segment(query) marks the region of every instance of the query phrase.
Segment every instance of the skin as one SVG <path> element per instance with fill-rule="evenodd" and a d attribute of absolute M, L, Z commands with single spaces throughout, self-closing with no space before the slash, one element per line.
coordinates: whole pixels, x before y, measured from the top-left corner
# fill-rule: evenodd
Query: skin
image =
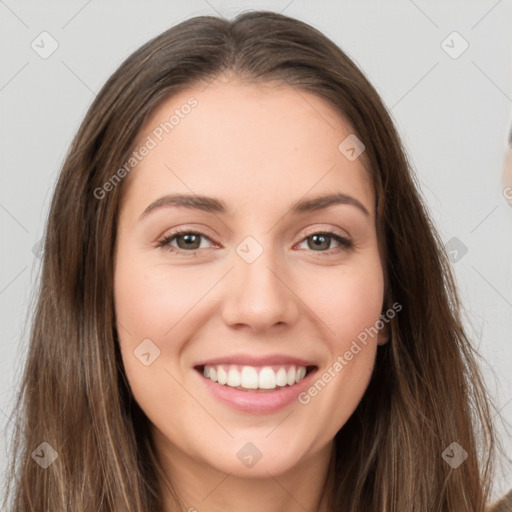
<path fill-rule="evenodd" d="M 314 361 L 320 374 L 346 352 L 361 331 L 375 324 L 383 310 L 384 280 L 376 233 L 373 186 L 360 158 L 350 162 L 337 148 L 352 129 L 327 102 L 317 96 L 285 86 L 246 84 L 231 76 L 222 76 L 209 85 L 187 89 L 167 100 L 148 118 L 137 139 L 142 144 L 155 128 L 193 95 L 199 104 L 136 166 L 124 183 L 116 244 L 114 290 L 118 332 L 123 361 L 134 397 L 151 422 L 154 441 L 167 478 L 173 483 L 188 511 L 278 511 L 327 510 L 321 498 L 335 433 L 343 426 L 361 400 L 373 370 L 377 346 L 388 341 L 385 327 L 305 406 L 296 401 L 274 414 L 243 413 L 217 401 L 202 384 L 202 377 L 193 367 L 198 361 L 234 353 L 256 355 L 286 354 Z M 212 196 L 224 200 L 233 214 L 221 214 L 170 206 L 156 209 L 139 221 L 144 208 L 163 195 L 178 192 Z M 291 203 L 317 194 L 338 191 L 358 199 L 369 212 L 368 217 L 353 205 L 335 205 L 325 210 L 292 216 L 289 212 Z M 156 244 L 177 226 L 204 233 L 199 250 L 176 254 Z M 351 238 L 356 247 L 349 251 L 332 238 L 325 248 L 315 249 L 309 234 L 328 231 Z M 257 240 L 264 252 L 250 264 L 236 253 L 236 248 L 248 235 Z M 132 352 L 147 337 L 160 349 L 160 355 L 147 367 Z M 257 446 L 263 457 L 250 469 L 235 455 L 248 440 Z M 164 511 L 175 510 L 163 480 Z M 183 236 L 170 244 L 186 252 Z"/>

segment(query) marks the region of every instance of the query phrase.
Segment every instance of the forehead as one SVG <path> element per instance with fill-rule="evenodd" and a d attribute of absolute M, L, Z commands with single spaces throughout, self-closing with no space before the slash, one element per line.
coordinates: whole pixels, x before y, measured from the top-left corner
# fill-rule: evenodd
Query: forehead
<path fill-rule="evenodd" d="M 125 186 L 138 191 L 150 193 L 179 191 L 223 197 L 241 204 L 259 197 L 274 201 L 330 191 L 350 193 L 366 200 L 366 208 L 373 214 L 373 189 L 369 174 L 360 158 L 350 161 L 338 146 L 353 132 L 350 124 L 324 99 L 312 93 L 286 85 L 266 84 L 249 84 L 236 79 L 223 77 L 209 84 L 186 88 L 167 99 L 149 116 L 139 133 L 135 146 L 136 150 L 145 144 L 152 147 L 145 157 L 134 167 Z"/>

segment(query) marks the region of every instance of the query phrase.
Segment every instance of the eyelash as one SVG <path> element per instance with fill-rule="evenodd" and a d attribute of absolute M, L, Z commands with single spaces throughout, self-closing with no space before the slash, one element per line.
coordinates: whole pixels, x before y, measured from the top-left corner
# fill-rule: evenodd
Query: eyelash
<path fill-rule="evenodd" d="M 171 241 L 181 235 L 188 234 L 201 236 L 211 241 L 209 237 L 203 233 L 198 231 L 193 231 L 189 229 L 179 229 L 164 237 L 158 241 L 156 247 L 170 252 L 187 256 L 195 255 L 200 249 L 191 250 L 189 251 L 176 248 L 170 245 Z M 350 240 L 332 232 L 316 231 L 308 234 L 306 237 L 302 239 L 300 243 L 315 235 L 324 235 L 335 240 L 340 243 L 340 247 L 324 251 L 312 251 L 317 252 L 321 255 L 329 255 L 337 253 L 344 250 L 351 250 L 355 248 L 355 244 Z"/>

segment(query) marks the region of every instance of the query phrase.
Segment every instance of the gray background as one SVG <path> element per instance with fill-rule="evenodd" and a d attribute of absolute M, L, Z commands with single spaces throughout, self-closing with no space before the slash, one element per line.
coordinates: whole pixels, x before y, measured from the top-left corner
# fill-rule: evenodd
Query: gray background
<path fill-rule="evenodd" d="M 69 144 L 96 92 L 122 61 L 140 45 L 175 24 L 195 15 L 222 15 L 229 18 L 245 9 L 268 9 L 299 18 L 326 33 L 361 66 L 390 109 L 415 168 L 425 198 L 444 242 L 452 247 L 468 247 L 453 263 L 465 311 L 465 323 L 481 354 L 487 383 L 506 421 L 512 424 L 512 257 L 512 208 L 504 201 L 501 178 L 508 129 L 512 123 L 512 0 L 450 1 L 405 0 L 395 1 L 311 1 L 299 0 L 238 2 L 209 0 L 153 2 L 81 0 L 48 2 L 0 0 L 0 32 L 1 178 L 0 201 L 1 250 L 0 295 L 0 427 L 4 428 L 0 442 L 0 471 L 4 470 L 8 447 L 6 439 L 14 427 L 10 419 L 14 394 L 23 365 L 28 331 L 27 318 L 40 265 L 33 248 L 41 238 L 55 180 Z M 30 45 L 45 30 L 59 43 L 56 52 L 44 60 Z M 441 43 L 455 30 L 470 46 L 458 58 L 448 55 Z M 504 458 L 496 484 L 495 497 L 512 487 L 512 460 Z M 511 430 L 498 423 L 507 454 L 512 454 Z M 451 36 L 444 45 L 452 46 L 452 54 L 462 48 L 463 42 Z"/>

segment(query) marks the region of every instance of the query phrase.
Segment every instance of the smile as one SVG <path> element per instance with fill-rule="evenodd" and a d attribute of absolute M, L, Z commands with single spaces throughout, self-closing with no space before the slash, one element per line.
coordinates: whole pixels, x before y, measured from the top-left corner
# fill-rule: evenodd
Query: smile
<path fill-rule="evenodd" d="M 193 367 L 195 373 L 199 379 L 198 384 L 215 401 L 230 409 L 249 414 L 272 414 L 296 403 L 298 395 L 310 386 L 315 374 L 319 368 L 313 361 L 283 354 L 265 355 L 231 354 L 196 362 Z"/>
<path fill-rule="evenodd" d="M 308 373 L 313 367 L 300 366 L 292 364 L 286 365 L 260 366 L 245 366 L 230 364 L 219 364 L 215 365 L 204 365 L 202 368 L 203 376 L 213 382 L 236 389 L 246 391 L 271 391 L 280 388 L 292 386 L 297 383 L 303 380 Z"/>

